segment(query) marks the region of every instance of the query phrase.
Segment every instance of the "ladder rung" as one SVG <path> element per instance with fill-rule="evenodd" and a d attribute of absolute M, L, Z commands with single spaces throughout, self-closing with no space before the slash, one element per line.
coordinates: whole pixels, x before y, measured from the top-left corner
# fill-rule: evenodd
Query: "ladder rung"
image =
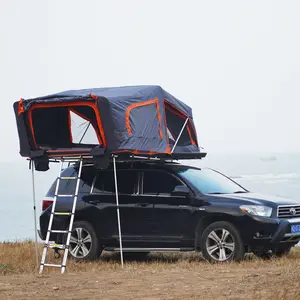
<path fill-rule="evenodd" d="M 54 215 L 71 215 L 74 213 L 70 212 L 53 212 Z"/>
<path fill-rule="evenodd" d="M 56 197 L 75 197 L 75 195 L 69 194 L 66 195 L 62 194 L 57 194 Z"/>
<path fill-rule="evenodd" d="M 51 244 L 45 244 L 45 247 L 51 248 L 55 248 L 66 249 L 67 248 L 66 245 L 62 244 L 58 244 L 55 243 Z"/>
<path fill-rule="evenodd" d="M 53 264 L 42 264 L 43 266 L 48 267 L 56 267 L 60 268 L 64 266 L 63 265 Z"/>
<path fill-rule="evenodd" d="M 80 159 L 75 160 L 77 159 L 62 159 L 61 161 L 65 163 L 78 163 L 79 162 L 80 164 Z"/>
<path fill-rule="evenodd" d="M 49 230 L 49 232 L 54 233 L 67 233 L 70 231 L 66 230 Z"/>
<path fill-rule="evenodd" d="M 78 179 L 80 178 L 78 177 L 59 177 L 59 179 L 64 180 Z"/>

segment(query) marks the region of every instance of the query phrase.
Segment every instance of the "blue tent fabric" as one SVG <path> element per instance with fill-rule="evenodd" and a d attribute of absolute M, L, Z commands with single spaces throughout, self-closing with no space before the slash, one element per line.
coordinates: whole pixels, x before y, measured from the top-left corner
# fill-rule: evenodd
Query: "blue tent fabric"
<path fill-rule="evenodd" d="M 71 90 L 36 98 L 22 100 L 22 103 L 16 101 L 14 105 L 20 144 L 20 152 L 22 156 L 30 156 L 31 152 L 41 150 L 34 137 L 34 132 L 41 128 L 55 139 L 55 133 L 61 132 L 62 128 L 67 126 L 67 109 L 68 103 L 87 103 L 95 105 L 103 127 L 101 132 L 102 138 L 105 142 L 105 148 L 114 153 L 125 151 L 137 153 L 170 153 L 177 135 L 187 117 L 188 119 L 184 142 L 184 135 L 173 152 L 199 153 L 199 150 L 191 106 L 190 107 L 167 92 L 162 87 L 154 85 L 142 85 L 140 86 L 126 86 L 118 87 Z M 49 120 L 58 119 L 52 125 L 44 124 L 42 118 L 38 116 L 37 109 L 35 109 L 35 115 L 30 115 L 33 108 L 40 107 L 46 108 L 58 104 L 64 107 L 57 108 L 55 113 L 49 109 Z M 58 151 L 63 148 L 75 148 L 65 135 L 65 141 L 58 141 L 55 147 L 50 146 L 49 151 Z M 171 125 L 167 124 L 166 113 L 167 107 L 174 115 Z M 170 140 L 168 136 L 168 126 L 174 128 L 174 139 Z M 33 116 L 36 129 L 32 128 L 32 120 Z M 186 138 L 189 134 L 190 139 Z"/>
<path fill-rule="evenodd" d="M 98 88 L 75 90 L 70 90 L 37 98 L 31 99 L 24 101 L 24 103 L 28 103 L 29 106 L 35 103 L 39 103 L 42 101 L 52 101 L 56 99 L 59 100 L 64 98 L 65 101 L 69 100 L 70 101 L 81 98 L 89 98 L 91 94 L 108 99 L 110 102 L 115 103 L 126 101 L 126 99 L 131 103 L 131 101 L 138 101 L 136 102 L 152 99 L 157 97 L 161 100 L 166 99 L 171 103 L 176 106 L 177 106 L 190 117 L 192 117 L 192 109 L 188 105 L 177 99 L 173 96 L 164 90 L 159 86 L 151 85 L 147 86 L 142 84 L 141 86 L 126 86 L 106 88 Z"/>

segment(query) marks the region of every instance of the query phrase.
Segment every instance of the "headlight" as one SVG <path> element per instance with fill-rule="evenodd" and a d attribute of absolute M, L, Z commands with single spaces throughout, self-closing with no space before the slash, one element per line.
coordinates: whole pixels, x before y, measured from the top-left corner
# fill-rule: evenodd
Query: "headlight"
<path fill-rule="evenodd" d="M 270 217 L 272 213 L 272 209 L 271 207 L 256 205 L 242 205 L 240 207 L 243 212 L 246 212 L 255 215 L 261 216 Z"/>

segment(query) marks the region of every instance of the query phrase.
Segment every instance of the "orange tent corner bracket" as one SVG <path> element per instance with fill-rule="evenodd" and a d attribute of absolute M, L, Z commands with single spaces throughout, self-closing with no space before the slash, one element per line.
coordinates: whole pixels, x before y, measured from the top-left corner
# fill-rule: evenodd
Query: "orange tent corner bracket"
<path fill-rule="evenodd" d="M 20 116 L 23 112 L 24 114 L 24 109 L 23 100 L 25 99 L 21 98 L 20 99 L 18 103 L 18 116 Z"/>
<path fill-rule="evenodd" d="M 94 95 L 95 94 L 90 94 L 90 97 L 95 100 L 98 100 L 98 96 Z"/>

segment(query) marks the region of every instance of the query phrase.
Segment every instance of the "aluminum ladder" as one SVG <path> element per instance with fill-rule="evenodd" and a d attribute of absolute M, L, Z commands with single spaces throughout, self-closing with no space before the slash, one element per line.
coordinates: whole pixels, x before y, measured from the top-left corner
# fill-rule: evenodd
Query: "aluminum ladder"
<path fill-rule="evenodd" d="M 82 171 L 83 161 L 83 157 L 76 158 L 62 158 L 60 161 L 60 168 L 59 173 L 56 184 L 55 193 L 52 206 L 48 227 L 45 243 L 43 248 L 41 261 L 39 273 L 43 273 L 44 267 L 52 267 L 61 268 L 61 273 L 64 273 L 66 269 L 66 265 L 69 252 L 69 248 L 71 236 L 75 213 L 78 196 L 80 181 Z M 63 197 L 73 197 L 72 212 L 61 212 L 55 211 L 57 199 Z M 64 252 L 61 264 L 54 264 L 46 263 L 47 253 L 49 248 L 63 250 Z M 65 195 L 61 194 L 58 194 L 61 180 L 76 180 L 75 194 L 69 194 Z M 70 216 L 70 220 L 68 229 L 64 228 L 60 230 L 52 230 L 53 220 L 54 216 Z M 63 170 L 64 162 L 69 164 L 74 162 L 75 163 L 79 163 L 79 167 L 78 172 L 76 177 L 65 177 L 61 176 Z M 49 243 L 51 233 L 55 233 L 68 234 L 64 244 Z"/>

